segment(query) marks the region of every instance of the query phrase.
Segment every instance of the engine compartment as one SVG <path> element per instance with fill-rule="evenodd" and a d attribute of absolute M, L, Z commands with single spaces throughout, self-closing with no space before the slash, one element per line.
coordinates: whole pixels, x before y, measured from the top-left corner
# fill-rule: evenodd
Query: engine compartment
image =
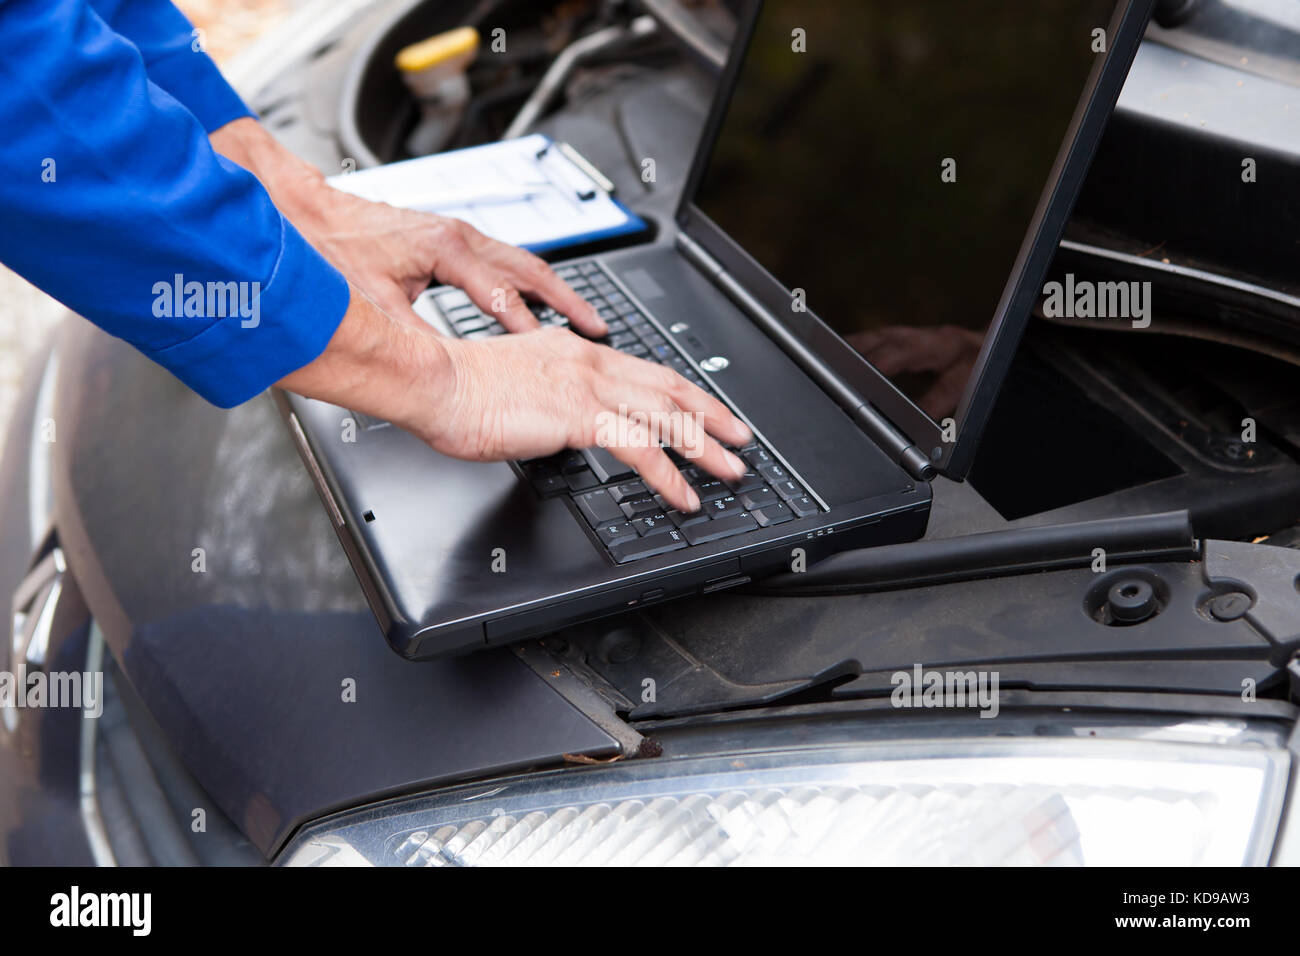
<path fill-rule="evenodd" d="M 581 39 L 588 41 L 605 31 L 606 40 L 590 44 L 569 70 L 550 74 L 562 81 L 556 92 L 563 104 L 551 114 L 590 115 L 610 105 L 619 113 L 619 102 L 636 89 L 638 79 L 652 78 L 655 85 L 683 75 L 702 89 L 705 106 L 713 78 L 679 41 L 628 3 L 575 0 L 539 4 L 510 0 L 483 0 L 479 2 L 418 3 L 380 23 L 355 52 L 339 101 L 339 137 L 346 154 L 360 157 L 360 166 L 412 158 L 407 139 L 419 120 L 420 106 L 392 63 L 402 48 L 437 33 L 463 26 L 475 27 L 480 37 L 480 53 L 466 71 L 472 96 L 455 129 L 440 145 L 440 150 L 461 148 L 500 139 L 540 87 L 561 54 Z M 692 4 L 689 23 L 724 49 L 734 28 L 734 16 L 720 0 Z M 624 88 L 607 104 L 611 90 Z M 515 127 L 512 136 L 530 131 Z"/>

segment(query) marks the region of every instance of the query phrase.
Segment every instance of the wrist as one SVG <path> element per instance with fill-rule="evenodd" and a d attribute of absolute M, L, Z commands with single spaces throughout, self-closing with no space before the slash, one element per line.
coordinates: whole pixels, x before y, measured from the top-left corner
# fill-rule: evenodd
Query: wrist
<path fill-rule="evenodd" d="M 277 385 L 296 393 L 386 420 L 432 444 L 437 441 L 436 427 L 443 416 L 439 414 L 454 393 L 456 376 L 447 340 L 430 330 L 420 329 L 395 321 L 353 286 L 349 307 L 324 352 L 313 361 L 282 379 Z"/>
<path fill-rule="evenodd" d="M 387 389 L 391 411 L 380 416 L 437 448 L 442 438 L 441 426 L 451 417 L 447 413 L 457 389 L 456 362 L 453 353 L 458 343 L 427 329 L 417 329 L 399 322 L 380 312 L 391 327 L 396 348 L 380 365 L 391 388 Z"/>
<path fill-rule="evenodd" d="M 219 153 L 256 176 L 280 210 L 290 217 L 313 208 L 328 189 L 324 175 L 315 167 L 299 158 L 275 139 L 258 121 L 250 117 L 241 117 L 212 132 L 209 137 L 211 145 Z"/>

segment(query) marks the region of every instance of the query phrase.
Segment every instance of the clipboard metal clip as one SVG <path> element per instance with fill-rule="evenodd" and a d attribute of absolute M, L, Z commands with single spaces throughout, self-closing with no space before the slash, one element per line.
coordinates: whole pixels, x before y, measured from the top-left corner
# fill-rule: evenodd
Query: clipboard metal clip
<path fill-rule="evenodd" d="M 585 202 L 596 198 L 598 191 L 613 196 L 615 185 L 573 147 L 563 142 L 550 141 L 535 153 L 535 158 L 542 173 L 557 189 L 571 192 L 580 201 Z"/>

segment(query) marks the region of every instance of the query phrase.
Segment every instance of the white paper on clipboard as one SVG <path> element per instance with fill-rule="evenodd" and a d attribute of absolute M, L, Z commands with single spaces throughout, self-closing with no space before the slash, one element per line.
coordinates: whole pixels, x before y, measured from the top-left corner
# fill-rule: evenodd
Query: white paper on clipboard
<path fill-rule="evenodd" d="M 329 178 L 330 185 L 361 197 L 402 207 L 421 209 L 464 220 L 482 232 L 501 241 L 539 251 L 644 229 L 644 222 L 631 213 L 547 136 L 537 134 L 419 158 Z"/>

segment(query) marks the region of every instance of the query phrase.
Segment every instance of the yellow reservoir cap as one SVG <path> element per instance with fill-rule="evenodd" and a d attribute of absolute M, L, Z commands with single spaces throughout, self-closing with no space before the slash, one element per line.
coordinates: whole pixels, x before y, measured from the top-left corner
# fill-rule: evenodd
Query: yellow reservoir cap
<path fill-rule="evenodd" d="M 459 57 L 471 57 L 478 50 L 479 34 L 474 27 L 461 27 L 434 36 L 404 48 L 398 53 L 395 62 L 398 69 L 406 73 L 417 73 L 441 65 Z"/>

